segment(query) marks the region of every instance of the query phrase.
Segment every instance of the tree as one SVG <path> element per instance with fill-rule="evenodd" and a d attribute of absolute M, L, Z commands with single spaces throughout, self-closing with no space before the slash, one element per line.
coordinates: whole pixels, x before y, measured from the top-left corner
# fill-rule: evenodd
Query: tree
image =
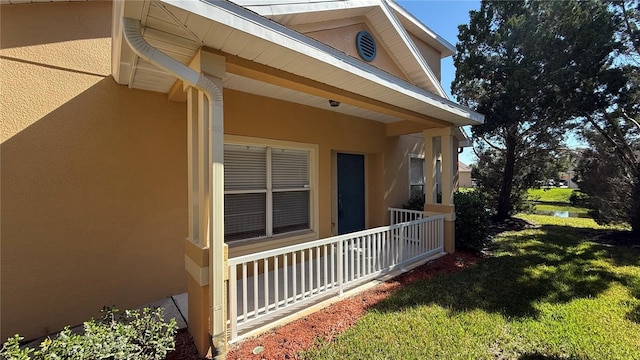
<path fill-rule="evenodd" d="M 620 91 L 611 95 L 610 105 L 582 115 L 578 120 L 582 122 L 582 136 L 590 146 L 589 150 L 584 152 L 577 168 L 577 181 L 582 191 L 589 195 L 592 216 L 600 223 L 616 223 L 625 222 L 631 225 L 633 231 L 640 239 L 640 2 L 617 0 L 610 3 L 616 25 L 616 37 L 622 45 L 610 74 L 619 84 Z"/>
<path fill-rule="evenodd" d="M 585 112 L 589 113 L 608 105 L 607 95 L 615 88 L 608 73 L 612 60 L 612 54 L 619 45 L 614 37 L 615 25 L 606 4 L 596 1 L 572 1 L 550 2 L 526 1 L 491 2 L 483 1 L 479 11 L 470 11 L 470 24 L 459 26 L 459 41 L 454 61 L 457 71 L 451 90 L 460 102 L 485 115 L 485 124 L 473 128 L 474 148 L 482 171 L 476 174 L 479 187 L 487 193 L 496 207 L 496 218 L 501 221 L 517 211 L 526 190 L 554 170 L 549 167 L 563 143 L 563 138 L 572 123 L 568 121 Z"/>

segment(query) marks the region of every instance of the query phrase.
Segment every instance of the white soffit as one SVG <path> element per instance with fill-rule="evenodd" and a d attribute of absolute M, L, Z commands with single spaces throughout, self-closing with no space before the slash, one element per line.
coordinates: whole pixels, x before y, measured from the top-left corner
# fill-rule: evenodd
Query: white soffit
<path fill-rule="evenodd" d="M 208 1 L 163 0 L 159 1 L 114 2 L 114 77 L 118 83 L 127 84 L 131 87 L 167 93 L 175 81 L 175 77 L 131 56 L 130 51 L 121 42 L 119 19 L 123 16 L 140 19 L 144 26 L 144 37 L 154 46 L 186 64 L 202 45 L 261 64 L 284 71 L 418 113 L 444 120 L 456 125 L 462 125 L 483 123 L 483 116 L 469 109 L 433 94 L 288 28 L 248 10 L 226 1 Z"/>

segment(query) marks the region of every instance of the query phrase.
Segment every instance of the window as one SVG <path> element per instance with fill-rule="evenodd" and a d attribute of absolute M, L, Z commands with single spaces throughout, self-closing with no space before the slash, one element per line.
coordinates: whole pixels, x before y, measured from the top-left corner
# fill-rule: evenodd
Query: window
<path fill-rule="evenodd" d="M 425 171 L 425 160 L 423 156 L 411 154 L 409 157 L 409 194 L 410 198 L 419 195 L 424 194 L 424 190 L 426 182 Z M 439 158 L 436 162 L 436 193 L 440 199 L 441 190 L 440 186 L 441 176 L 441 161 Z"/>
<path fill-rule="evenodd" d="M 224 145 L 225 165 L 225 241 L 253 238 L 267 237 L 311 228 L 310 223 L 311 188 L 310 175 L 310 154 L 309 150 L 290 149 L 262 146 Z"/>
<path fill-rule="evenodd" d="M 410 155 L 409 172 L 409 194 L 410 198 L 419 195 L 424 194 L 425 179 L 425 175 L 424 171 L 425 167 L 425 158 L 415 155 Z"/>

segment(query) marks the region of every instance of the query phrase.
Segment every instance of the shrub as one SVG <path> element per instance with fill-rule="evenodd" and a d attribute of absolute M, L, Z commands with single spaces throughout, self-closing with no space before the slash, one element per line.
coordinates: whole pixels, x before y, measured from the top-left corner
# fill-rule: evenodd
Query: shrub
<path fill-rule="evenodd" d="M 489 212 L 486 198 L 479 192 L 458 192 L 454 194 L 455 211 L 456 215 L 455 227 L 456 247 L 459 249 L 464 249 L 478 251 L 482 250 L 489 242 L 489 228 L 490 210 Z"/>
<path fill-rule="evenodd" d="M 425 200 L 425 195 L 423 194 L 414 194 L 408 201 L 408 203 L 402 205 L 403 209 L 412 210 L 422 211 L 424 210 Z M 436 196 L 436 200 L 439 204 L 442 200 L 442 193 L 437 193 Z"/>
<path fill-rule="evenodd" d="M 414 195 L 409 199 L 407 204 L 402 205 L 403 209 L 412 210 L 423 211 L 424 209 L 425 199 L 425 195 L 423 194 L 418 194 Z"/>
<path fill-rule="evenodd" d="M 55 337 L 45 339 L 37 350 L 26 347 L 20 350 L 20 343 L 24 338 L 16 335 L 8 339 L 0 350 L 0 359 L 40 360 L 59 359 L 111 359 L 115 360 L 126 359 L 164 359 L 168 352 L 175 349 L 175 336 L 177 325 L 175 319 L 171 319 L 168 323 L 164 321 L 164 313 L 162 308 L 137 310 L 126 310 L 122 315 L 117 315 L 118 310 L 114 308 L 103 308 L 103 318 L 99 321 L 91 320 L 84 323 L 84 334 L 75 334 L 67 327 Z"/>
<path fill-rule="evenodd" d="M 569 201 L 573 206 L 580 206 L 584 207 L 588 206 L 588 203 L 589 197 L 587 194 L 577 190 L 576 190 L 572 192 L 570 196 Z"/>

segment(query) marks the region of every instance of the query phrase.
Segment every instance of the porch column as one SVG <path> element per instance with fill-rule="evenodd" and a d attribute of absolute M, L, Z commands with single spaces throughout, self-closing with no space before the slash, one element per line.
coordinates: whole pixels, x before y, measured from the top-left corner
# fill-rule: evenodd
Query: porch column
<path fill-rule="evenodd" d="M 425 196 L 425 204 L 437 204 L 437 162 L 439 150 L 436 147 L 436 139 L 429 134 L 428 131 L 424 131 L 425 161 L 425 190 L 424 188 Z"/>
<path fill-rule="evenodd" d="M 188 146 L 188 214 L 189 234 L 185 244 L 185 266 L 187 273 L 188 305 L 188 329 L 194 340 L 196 346 L 203 355 L 209 348 L 209 258 L 208 235 L 209 229 L 207 201 L 209 194 L 209 189 L 207 185 L 209 181 L 209 173 L 206 166 L 208 139 L 203 108 L 204 97 L 201 91 L 189 86 L 187 90 Z"/>
<path fill-rule="evenodd" d="M 227 349 L 226 326 L 226 273 L 227 253 L 224 241 L 224 192 L 223 153 L 224 149 L 223 110 L 222 92 L 218 91 L 214 94 L 189 87 L 187 91 L 188 114 L 188 186 L 189 234 L 185 246 L 185 265 L 188 275 L 188 291 L 189 303 L 188 320 L 189 330 L 201 355 L 205 355 L 209 349 L 214 359 L 225 359 Z M 190 67 L 206 76 L 207 80 L 222 90 L 222 79 L 225 73 L 225 57 L 200 51 L 196 56 Z"/>
<path fill-rule="evenodd" d="M 453 200 L 453 195 L 455 191 L 458 177 L 457 172 L 457 140 L 455 137 L 455 127 L 431 129 L 423 131 L 425 139 L 425 173 L 427 177 L 425 187 L 425 205 L 424 210 L 427 215 L 445 214 L 444 229 L 444 250 L 449 253 L 455 252 L 455 210 Z M 437 170 L 436 166 L 438 157 L 440 155 L 442 168 L 441 175 L 441 183 L 442 199 L 441 204 L 437 202 L 435 187 Z"/>

